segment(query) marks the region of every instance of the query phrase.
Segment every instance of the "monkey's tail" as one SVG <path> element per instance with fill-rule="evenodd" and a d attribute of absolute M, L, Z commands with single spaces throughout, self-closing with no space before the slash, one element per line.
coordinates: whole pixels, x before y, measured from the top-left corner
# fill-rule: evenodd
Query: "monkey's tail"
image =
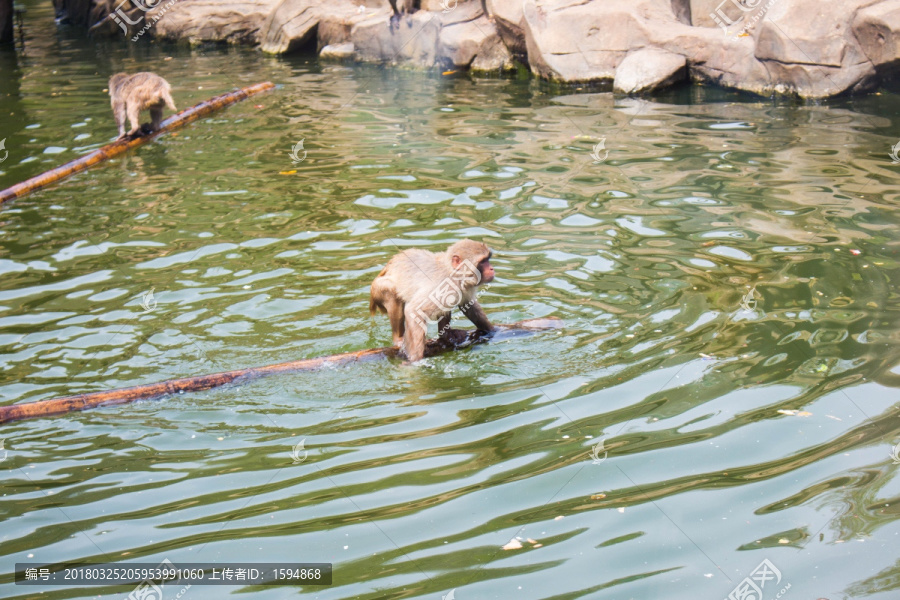
<path fill-rule="evenodd" d="M 376 287 L 379 283 L 378 277 L 384 275 L 387 270 L 387 266 L 385 266 L 373 282 L 370 297 L 370 315 L 374 317 L 378 311 L 387 314 L 387 310 L 381 302 L 376 299 Z"/>
<path fill-rule="evenodd" d="M 166 104 L 169 109 L 173 111 L 177 112 L 177 109 L 174 103 L 174 101 L 168 89 L 164 93 L 162 97 Z"/>

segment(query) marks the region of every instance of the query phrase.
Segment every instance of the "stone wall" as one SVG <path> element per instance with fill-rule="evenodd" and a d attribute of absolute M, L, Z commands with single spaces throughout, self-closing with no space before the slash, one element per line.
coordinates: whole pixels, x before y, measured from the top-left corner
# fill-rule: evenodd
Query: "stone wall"
<path fill-rule="evenodd" d="M 422 68 L 463 69 L 498 71 L 514 68 L 516 60 L 527 65 L 536 76 L 563 83 L 610 82 L 618 92 L 632 94 L 649 92 L 687 78 L 764 95 L 785 94 L 814 99 L 868 91 L 895 74 L 900 58 L 900 0 L 419 0 L 420 9 L 391 23 L 392 10 L 386 0 L 177 0 L 148 33 L 165 38 L 202 42 L 215 41 L 259 45 L 264 52 L 282 54 L 310 48 L 326 59 L 406 64 Z M 95 0 L 93 21 L 101 21 L 114 0 Z M 122 34 L 114 27 L 107 27 L 109 35 Z"/>

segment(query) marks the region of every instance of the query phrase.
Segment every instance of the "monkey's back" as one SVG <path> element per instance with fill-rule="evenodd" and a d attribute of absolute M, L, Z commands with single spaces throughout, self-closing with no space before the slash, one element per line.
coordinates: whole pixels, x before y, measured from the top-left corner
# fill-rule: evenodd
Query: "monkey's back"
<path fill-rule="evenodd" d="M 441 268 L 443 256 L 423 249 L 412 248 L 404 251 L 392 257 L 379 276 L 387 275 L 391 279 L 397 294 L 404 302 L 408 302 L 418 293 L 422 293 L 423 289 L 430 289 L 438 284 L 446 275 Z M 432 284 L 427 286 L 426 282 Z"/>
<path fill-rule="evenodd" d="M 140 106 L 140 110 L 144 110 L 153 106 L 165 104 L 172 110 L 177 110 L 171 97 L 171 86 L 163 77 L 151 72 L 140 72 L 129 76 L 120 83 L 117 90 L 117 94 L 124 99 L 126 103 L 130 104 L 134 103 Z"/>

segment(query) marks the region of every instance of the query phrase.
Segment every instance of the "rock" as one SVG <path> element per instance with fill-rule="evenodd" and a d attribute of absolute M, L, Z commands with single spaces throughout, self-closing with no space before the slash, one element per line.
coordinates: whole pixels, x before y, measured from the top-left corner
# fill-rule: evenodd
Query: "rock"
<path fill-rule="evenodd" d="M 896 65 L 900 59 L 900 0 L 890 0 L 865 8 L 858 11 L 852 25 L 854 35 L 868 59 L 873 63 L 876 68 Z"/>
<path fill-rule="evenodd" d="M 502 40 L 498 33 L 496 36 L 489 37 L 482 46 L 475 58 L 470 65 L 471 70 L 477 72 L 486 72 L 509 71 L 515 70 L 515 65 L 511 54 Z"/>
<path fill-rule="evenodd" d="M 511 57 L 492 22 L 482 14 L 479 7 L 477 19 L 459 21 L 442 27 L 439 38 L 438 57 L 445 65 L 460 68 L 471 67 L 479 71 L 507 70 L 512 68 Z"/>
<path fill-rule="evenodd" d="M 339 60 L 337 61 L 351 60 L 355 59 L 355 47 L 353 43 L 347 41 L 347 43 L 327 45 L 321 49 L 319 56 L 325 60 Z"/>
<path fill-rule="evenodd" d="M 851 24 L 856 10 L 879 0 L 793 0 L 774 4 L 759 24 L 756 39 L 755 57 L 764 63 L 769 70 L 773 88 L 779 84 L 790 92 L 809 98 L 821 98 L 864 89 L 874 83 L 874 67 L 852 32 Z M 816 14 L 828 14 L 828 19 L 809 18 Z"/>
<path fill-rule="evenodd" d="M 269 14 L 261 28 L 260 37 L 261 48 L 263 52 L 274 54 L 285 54 L 311 44 L 314 39 L 321 14 L 318 4 L 315 0 L 284 0 Z"/>
<path fill-rule="evenodd" d="M 682 55 L 654 48 L 645 48 L 628 54 L 622 62 L 617 66 L 614 81 L 614 90 L 627 94 L 633 94 L 651 91 L 683 80 L 686 76 L 686 59 Z"/>
<path fill-rule="evenodd" d="M 690 0 L 671 0 L 672 6 L 672 10 L 677 20 L 683 24 L 688 25 L 692 25 L 691 12 L 691 5 Z"/>
<path fill-rule="evenodd" d="M 329 6 L 329 10 L 321 12 L 317 30 L 318 48 L 322 49 L 327 45 L 337 45 L 350 42 L 352 29 L 355 24 L 371 19 L 380 14 L 385 21 L 391 16 L 385 4 L 379 0 L 369 0 L 365 1 L 357 0 L 348 4 L 340 0 Z"/>
<path fill-rule="evenodd" d="M 651 45 L 647 24 L 655 20 L 658 29 L 667 26 L 685 28 L 676 20 L 669 3 L 664 0 L 639 0 L 632 3 L 602 2 L 584 2 L 580 0 L 525 0 L 523 6 L 525 33 L 529 64 L 533 73 L 547 79 L 565 82 L 613 80 L 616 67 L 630 50 Z"/>
<path fill-rule="evenodd" d="M 459 8 L 476 7 L 481 13 L 481 0 L 421 0 L 420 9 L 428 11 L 448 14 Z"/>
<path fill-rule="evenodd" d="M 765 95 L 773 93 L 769 72 L 760 61 L 754 59 L 752 55 L 754 46 L 753 38 L 748 36 L 742 38 L 724 37 L 721 30 L 699 27 L 683 27 L 664 34 L 655 35 L 659 47 L 687 57 L 690 76 L 694 80 L 729 88 L 740 89 Z M 735 57 L 745 57 L 736 61 Z"/>
<path fill-rule="evenodd" d="M 508 50 L 518 59 L 524 62 L 527 58 L 527 49 L 525 41 L 523 4 L 522 0 L 486 0 L 486 8 Z"/>
<path fill-rule="evenodd" d="M 439 66 L 489 71 L 512 68 L 514 57 L 527 63 L 535 76 L 561 82 L 613 82 L 615 90 L 627 93 L 650 91 L 678 80 L 687 71 L 692 79 L 764 95 L 793 94 L 812 99 L 868 90 L 881 79 L 893 78 L 900 67 L 900 0 L 629 0 L 483 0 L 488 14 L 483 15 L 482 0 L 419 0 L 420 10 L 403 16 L 395 31 L 388 26 L 392 12 L 386 0 L 160 0 L 152 11 L 136 13 L 131 1 L 129 15 L 143 24 L 153 24 L 146 34 L 176 39 L 259 44 L 265 52 L 280 54 L 315 46 L 326 59 L 398 63 L 427 68 Z M 98 22 L 94 34 L 124 35 L 109 15 L 122 0 L 95 0 L 88 20 Z M 56 0 L 68 7 L 82 6 L 85 0 Z"/>
<path fill-rule="evenodd" d="M 388 23 L 390 15 L 390 11 L 384 11 L 352 26 L 350 37 L 356 48 L 356 54 L 359 60 L 375 62 L 398 62 L 425 68 L 433 67 L 436 63 L 438 38 L 441 27 L 440 20 L 434 18 L 434 14 L 419 10 L 412 14 L 403 16 L 395 30 L 391 30 Z"/>
<path fill-rule="evenodd" d="M 155 23 L 150 31 L 153 36 L 171 39 L 186 39 L 192 43 L 197 43 L 210 41 L 221 42 L 255 44 L 259 42 L 259 30 L 267 15 L 271 12 L 277 0 L 233 0 L 226 2 L 215 0 L 182 0 L 174 2 L 164 0 L 156 4 L 155 8 L 147 13 L 148 21 L 161 14 L 161 18 Z"/>
<path fill-rule="evenodd" d="M 716 28 L 722 27 L 723 22 L 729 29 L 743 19 L 745 13 L 757 7 L 762 0 L 716 0 L 690 0 L 691 24 L 694 26 Z"/>

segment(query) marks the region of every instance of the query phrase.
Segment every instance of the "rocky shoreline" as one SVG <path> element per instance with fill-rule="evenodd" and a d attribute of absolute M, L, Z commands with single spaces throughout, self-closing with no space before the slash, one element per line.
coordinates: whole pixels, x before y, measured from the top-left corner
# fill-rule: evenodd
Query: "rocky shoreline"
<path fill-rule="evenodd" d="M 324 59 L 386 63 L 418 67 L 495 72 L 516 69 L 516 62 L 526 65 L 536 77 L 563 83 L 611 83 L 615 91 L 627 94 L 647 93 L 688 79 L 766 96 L 785 95 L 814 99 L 871 91 L 896 76 L 900 57 L 900 0 L 530 0 L 420 0 L 421 9 L 404 15 L 396 28 L 388 27 L 392 11 L 387 0 L 161 0 L 149 7 L 139 0 L 58 0 L 64 4 L 90 4 L 88 23 L 94 35 L 140 35 L 194 43 L 219 42 L 252 45 L 272 55 L 314 50 Z"/>

